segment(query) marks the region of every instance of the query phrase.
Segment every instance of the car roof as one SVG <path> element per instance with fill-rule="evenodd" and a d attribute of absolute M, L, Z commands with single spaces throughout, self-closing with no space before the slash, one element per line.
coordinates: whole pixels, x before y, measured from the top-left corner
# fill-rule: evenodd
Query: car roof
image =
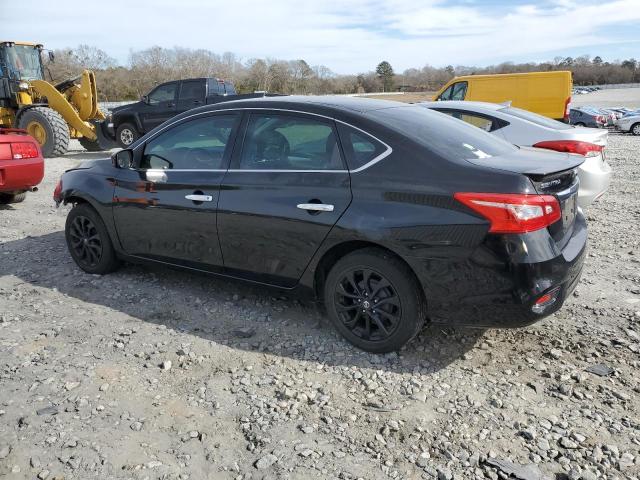
<path fill-rule="evenodd" d="M 280 96 L 252 98 L 226 101 L 200 107 L 187 111 L 173 118 L 177 119 L 195 114 L 233 109 L 248 109 L 252 108 L 267 109 L 301 110 L 334 118 L 346 116 L 356 116 L 361 117 L 368 112 L 392 108 L 416 108 L 417 105 L 393 101 L 334 95 L 335 96 Z"/>
<path fill-rule="evenodd" d="M 483 109 L 489 111 L 498 111 L 509 106 L 505 104 L 475 101 L 455 101 L 441 101 L 421 102 L 418 104 L 431 108 L 448 108 L 477 109 Z"/>

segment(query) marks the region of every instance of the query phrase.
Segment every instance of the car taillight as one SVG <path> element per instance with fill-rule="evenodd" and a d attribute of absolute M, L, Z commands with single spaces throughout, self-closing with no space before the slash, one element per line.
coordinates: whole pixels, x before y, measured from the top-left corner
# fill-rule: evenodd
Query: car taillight
<path fill-rule="evenodd" d="M 564 120 L 568 123 L 570 118 L 571 102 L 571 97 L 568 97 L 565 101 L 565 105 Z"/>
<path fill-rule="evenodd" d="M 31 142 L 13 142 L 9 145 L 11 146 L 12 156 L 13 159 L 22 159 L 37 158 L 39 155 L 38 148 L 36 144 Z"/>
<path fill-rule="evenodd" d="M 561 219 L 561 210 L 558 200 L 553 195 L 518 194 L 476 193 L 458 192 L 453 197 L 491 222 L 489 233 L 526 233 L 544 228 Z"/>
<path fill-rule="evenodd" d="M 588 157 L 596 155 L 603 151 L 604 146 L 582 141 L 568 140 L 558 140 L 556 141 L 545 141 L 534 144 L 533 147 L 540 148 L 569 153 L 578 154 Z"/>

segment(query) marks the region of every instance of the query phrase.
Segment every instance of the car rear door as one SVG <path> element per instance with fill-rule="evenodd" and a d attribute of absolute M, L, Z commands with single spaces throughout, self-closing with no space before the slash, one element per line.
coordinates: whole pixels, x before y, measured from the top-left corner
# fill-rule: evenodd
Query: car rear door
<path fill-rule="evenodd" d="M 130 255 L 196 268 L 215 271 L 222 268 L 222 260 L 217 231 L 216 214 L 221 182 L 228 165 L 229 158 L 241 115 L 233 113 L 203 115 L 186 119 L 153 137 L 143 145 L 136 148 L 136 168 L 119 170 L 114 191 L 113 212 L 119 240 L 125 252 Z"/>
<path fill-rule="evenodd" d="M 313 115 L 278 111 L 255 111 L 247 113 L 241 138 L 245 139 L 234 150 L 231 166 L 222 183 L 218 214 L 218 228 L 225 268 L 228 273 L 253 280 L 291 288 L 297 283 L 315 252 L 351 201 L 350 176 L 345 167 L 337 141 L 336 128 L 331 119 Z"/>
<path fill-rule="evenodd" d="M 205 79 L 199 79 L 197 80 L 186 80 L 181 82 L 180 90 L 177 105 L 176 114 L 195 108 L 204 104 L 205 103 L 206 89 Z"/>

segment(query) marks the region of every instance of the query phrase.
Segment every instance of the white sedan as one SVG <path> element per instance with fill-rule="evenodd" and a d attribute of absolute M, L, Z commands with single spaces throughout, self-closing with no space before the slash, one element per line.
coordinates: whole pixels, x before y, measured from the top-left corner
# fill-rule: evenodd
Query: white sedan
<path fill-rule="evenodd" d="M 605 158 L 605 150 L 608 138 L 608 130 L 572 126 L 528 111 L 502 104 L 466 101 L 421 102 L 426 107 L 454 117 L 478 127 L 515 145 L 548 149 L 585 156 L 585 160 L 578 170 L 580 185 L 578 204 L 584 208 L 604 194 L 609 185 L 612 170 Z"/>
<path fill-rule="evenodd" d="M 638 136 L 640 136 L 640 113 L 630 113 L 618 119 L 615 123 L 617 129 L 623 132 L 628 132 Z"/>

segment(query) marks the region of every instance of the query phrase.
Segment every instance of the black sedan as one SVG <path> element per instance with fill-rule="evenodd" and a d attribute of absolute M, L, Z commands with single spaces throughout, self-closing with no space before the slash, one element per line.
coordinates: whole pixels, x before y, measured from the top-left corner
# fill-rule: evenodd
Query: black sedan
<path fill-rule="evenodd" d="M 586 222 L 576 203 L 578 184 L 576 169 L 582 157 L 514 147 L 474 127 L 421 107 L 393 102 L 341 97 L 279 97 L 220 104 L 193 109 L 164 123 L 109 160 L 90 161 L 64 174 L 54 194 L 55 202 L 73 204 L 65 227 L 70 254 L 81 269 L 92 274 L 104 274 L 116 269 L 120 261 L 159 263 L 283 288 L 310 291 L 323 302 L 336 329 L 357 347 L 377 353 L 400 349 L 420 331 L 425 321 L 483 327 L 525 326 L 557 310 L 575 286 L 580 276 L 587 239 Z"/>

